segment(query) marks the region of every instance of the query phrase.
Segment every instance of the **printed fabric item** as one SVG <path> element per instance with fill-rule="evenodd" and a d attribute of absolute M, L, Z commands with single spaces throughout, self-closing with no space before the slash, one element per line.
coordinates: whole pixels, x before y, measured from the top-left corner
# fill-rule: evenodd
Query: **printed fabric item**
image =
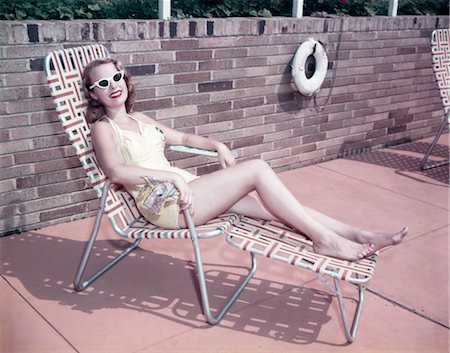
<path fill-rule="evenodd" d="M 141 187 L 137 199 L 138 206 L 148 210 L 150 214 L 158 216 L 160 215 L 165 206 L 170 205 L 168 204 L 178 203 L 179 193 L 175 186 L 170 182 L 158 180 L 154 178 L 148 177 L 141 177 L 145 180 L 145 185 Z"/>

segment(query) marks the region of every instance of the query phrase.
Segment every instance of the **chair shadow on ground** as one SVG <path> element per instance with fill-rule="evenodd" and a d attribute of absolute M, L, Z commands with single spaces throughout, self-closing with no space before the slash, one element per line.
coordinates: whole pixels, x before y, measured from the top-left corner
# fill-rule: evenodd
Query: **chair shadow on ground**
<path fill-rule="evenodd" d="M 420 175 L 425 176 L 429 178 L 448 185 L 449 183 L 449 166 L 445 165 L 425 170 L 421 170 L 420 165 L 423 157 L 418 157 L 402 154 L 395 151 L 401 151 L 412 152 L 424 155 L 431 144 L 424 142 L 410 142 L 380 150 L 370 151 L 370 149 L 360 149 L 359 153 L 352 154 L 350 144 L 343 145 L 341 149 L 340 156 L 344 158 L 382 166 L 394 169 L 397 174 L 423 182 L 425 181 Z M 439 158 L 430 158 L 428 161 L 429 164 L 442 160 L 448 160 L 450 153 L 449 147 L 438 143 L 429 155 Z"/>
<path fill-rule="evenodd" d="M 139 248 L 84 291 L 78 294 L 73 290 L 72 281 L 84 247 L 85 242 L 41 234 L 37 232 L 30 232 L 17 236 L 11 236 L 1 241 L 4 249 L 1 263 L 3 276 L 10 282 L 19 280 L 31 297 L 30 302 L 44 315 L 49 305 L 39 306 L 42 301 L 52 301 L 59 304 L 50 306 L 62 315 L 79 317 L 80 312 L 90 315 L 103 309 L 128 309 L 157 316 L 192 328 L 205 329 L 212 326 L 207 324 L 203 315 L 197 294 L 197 287 L 193 280 L 195 274 L 193 265 L 187 260 L 183 260 Z M 333 297 L 327 293 L 317 290 L 305 288 L 258 278 L 254 278 L 248 285 L 230 311 L 218 325 L 229 329 L 293 343 L 302 344 L 317 342 L 317 338 L 322 326 L 332 318 L 327 314 Z M 207 264 L 206 268 L 214 268 L 207 271 L 206 275 L 212 309 L 221 306 L 224 301 L 224 295 L 228 295 L 245 274 L 241 267 L 231 266 L 217 269 L 221 265 Z M 88 267 L 88 271 L 97 268 L 129 243 L 124 240 L 98 240 Z"/>

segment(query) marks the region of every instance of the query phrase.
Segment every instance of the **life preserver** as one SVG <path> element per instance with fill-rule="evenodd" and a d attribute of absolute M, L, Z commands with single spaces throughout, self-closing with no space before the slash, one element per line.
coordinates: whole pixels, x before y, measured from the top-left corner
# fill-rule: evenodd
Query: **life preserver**
<path fill-rule="evenodd" d="M 309 38 L 299 46 L 291 63 L 291 72 L 297 89 L 302 95 L 310 96 L 319 90 L 326 76 L 328 64 L 328 59 L 324 48 L 320 42 L 313 39 L 314 38 Z M 308 67 L 313 66 L 312 70 Z"/>

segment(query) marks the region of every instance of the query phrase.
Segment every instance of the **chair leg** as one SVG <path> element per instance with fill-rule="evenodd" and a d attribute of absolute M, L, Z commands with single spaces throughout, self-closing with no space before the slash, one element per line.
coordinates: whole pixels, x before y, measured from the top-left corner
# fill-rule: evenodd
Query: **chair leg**
<path fill-rule="evenodd" d="M 142 239 L 138 239 L 134 242 L 122 252 L 93 275 L 82 282 L 82 277 L 87 265 L 89 257 L 93 247 L 93 245 L 97 237 L 100 226 L 101 219 L 104 212 L 105 205 L 108 191 L 111 184 L 110 180 L 107 180 L 103 189 L 99 207 L 96 216 L 93 229 L 89 240 L 85 248 L 74 282 L 74 287 L 76 291 L 82 291 L 93 282 L 122 259 L 125 257 L 138 246 Z"/>
<path fill-rule="evenodd" d="M 428 164 L 427 165 L 427 160 L 432 151 L 436 145 L 439 138 L 448 124 L 448 122 L 450 118 L 450 111 L 449 109 L 449 113 L 445 116 L 443 121 L 432 143 L 428 149 L 425 155 L 420 164 L 420 166 L 421 170 L 425 170 L 445 165 L 450 163 L 450 160 L 436 162 Z"/>
<path fill-rule="evenodd" d="M 220 321 L 241 293 L 256 271 L 256 256 L 251 252 L 251 259 L 252 265 L 249 272 L 223 306 L 215 317 L 211 314 L 211 310 L 209 302 L 209 298 L 206 284 L 205 275 L 200 250 L 198 238 L 192 218 L 186 210 L 184 214 L 190 230 L 196 262 L 196 267 L 203 309 L 208 323 L 215 325 Z"/>
<path fill-rule="evenodd" d="M 365 288 L 362 284 L 358 285 L 359 293 L 359 298 L 357 306 L 354 315 L 352 323 L 350 328 L 347 318 L 347 315 L 342 294 L 340 287 L 339 280 L 335 278 L 334 279 L 335 288 L 334 291 L 338 299 L 339 306 L 343 325 L 345 334 L 348 342 L 351 343 L 355 340 L 360 318 L 361 313 L 364 300 L 364 292 Z"/>

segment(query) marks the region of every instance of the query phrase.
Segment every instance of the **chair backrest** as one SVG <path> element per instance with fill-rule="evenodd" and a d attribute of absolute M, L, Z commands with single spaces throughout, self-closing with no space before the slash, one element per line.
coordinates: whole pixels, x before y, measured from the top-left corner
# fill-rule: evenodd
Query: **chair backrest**
<path fill-rule="evenodd" d="M 81 75 L 84 68 L 88 63 L 96 59 L 110 57 L 107 50 L 103 45 L 96 44 L 54 51 L 48 54 L 45 60 L 45 69 L 52 96 L 55 103 L 57 113 L 65 131 L 68 135 L 71 143 L 74 147 L 81 163 L 99 198 L 100 198 L 106 178 L 98 163 L 91 144 L 90 126 L 86 118 L 87 102 L 83 92 Z M 105 210 L 114 227 L 123 230 L 132 222 L 140 217 L 140 213 L 136 210 L 134 200 L 126 190 L 120 186 L 113 184 L 108 193 Z"/>
<path fill-rule="evenodd" d="M 450 109 L 450 29 L 439 29 L 432 32 L 431 40 L 432 60 L 433 68 L 437 82 L 444 109 L 447 114 Z M 448 121 L 450 125 L 450 115 Z"/>

